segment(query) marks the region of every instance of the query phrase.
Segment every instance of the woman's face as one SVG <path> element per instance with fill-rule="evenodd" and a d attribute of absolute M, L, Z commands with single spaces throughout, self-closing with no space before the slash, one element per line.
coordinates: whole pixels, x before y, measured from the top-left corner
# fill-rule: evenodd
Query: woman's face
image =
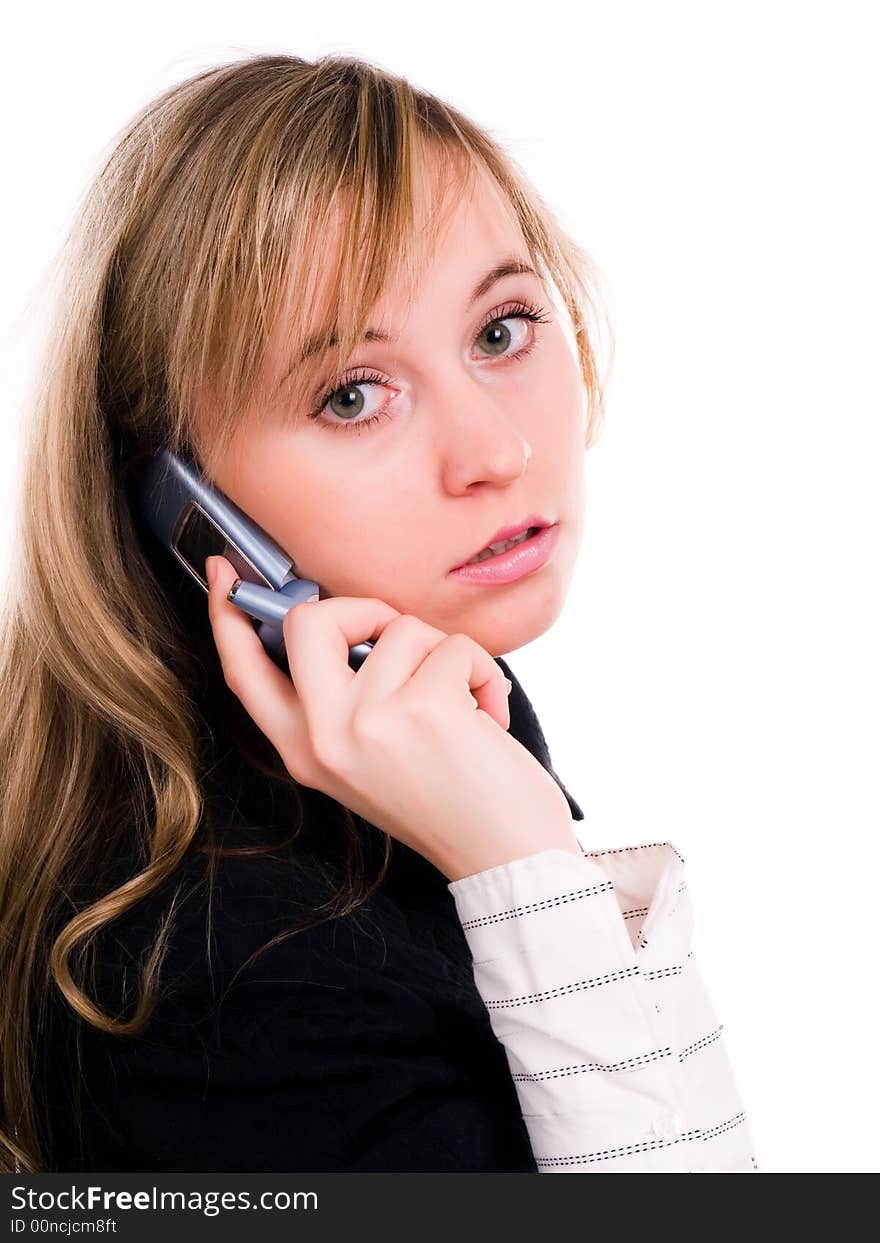
<path fill-rule="evenodd" d="M 449 633 L 466 632 L 495 657 L 517 649 L 550 628 L 561 611 L 576 562 L 583 526 L 586 393 L 570 340 L 539 275 L 508 273 L 470 301 L 474 290 L 496 266 L 512 257 L 530 263 L 519 230 L 478 177 L 473 192 L 457 202 L 427 263 L 414 301 L 389 288 L 369 326 L 389 334 L 389 341 L 362 343 L 346 367 L 316 394 L 315 409 L 326 392 L 335 391 L 316 417 L 290 422 L 282 390 L 277 409 L 254 410 L 212 474 L 217 485 L 275 539 L 294 560 L 296 573 L 319 583 L 322 596 L 374 596 Z M 500 529 L 528 523 L 533 514 L 558 527 L 552 554 L 542 565 L 512 582 L 474 582 L 450 573 L 481 551 Z M 521 317 L 524 308 L 541 316 L 543 324 Z M 288 371 L 281 356 L 274 360 L 279 377 Z"/>

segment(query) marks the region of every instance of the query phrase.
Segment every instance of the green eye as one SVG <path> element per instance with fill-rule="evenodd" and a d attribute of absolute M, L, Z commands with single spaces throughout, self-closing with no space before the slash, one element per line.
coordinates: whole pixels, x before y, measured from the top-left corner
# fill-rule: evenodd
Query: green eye
<path fill-rule="evenodd" d="M 501 340 L 493 340 L 489 345 L 490 350 L 495 353 L 504 353 L 509 346 L 511 338 L 510 330 L 506 327 L 503 320 L 495 320 L 485 327 L 480 334 L 480 337 L 485 337 L 491 334 L 501 334 Z"/>
<path fill-rule="evenodd" d="M 337 390 L 332 394 L 328 403 L 332 413 L 346 419 L 358 415 L 364 407 L 364 398 L 357 384 L 351 384 Z M 355 399 L 349 404 L 343 404 L 342 399 L 351 399 Z M 335 405 L 338 400 L 339 406 Z"/>

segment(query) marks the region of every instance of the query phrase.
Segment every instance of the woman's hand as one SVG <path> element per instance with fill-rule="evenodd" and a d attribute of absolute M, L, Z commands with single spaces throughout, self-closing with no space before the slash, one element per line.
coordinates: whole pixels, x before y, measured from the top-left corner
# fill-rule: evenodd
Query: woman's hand
<path fill-rule="evenodd" d="M 227 685 L 275 747 L 289 772 L 299 783 L 320 790 L 418 852 L 452 880 L 554 846 L 580 853 L 566 798 L 556 782 L 528 750 L 508 734 L 509 712 L 504 674 L 487 651 L 465 634 L 449 635 L 374 598 L 336 597 L 292 606 L 282 624 L 291 678 L 270 659 L 248 617 L 225 597 L 238 574 L 225 557 L 208 558 L 210 621 Z M 348 648 L 376 637 L 373 649 L 356 673 L 348 665 Z"/>

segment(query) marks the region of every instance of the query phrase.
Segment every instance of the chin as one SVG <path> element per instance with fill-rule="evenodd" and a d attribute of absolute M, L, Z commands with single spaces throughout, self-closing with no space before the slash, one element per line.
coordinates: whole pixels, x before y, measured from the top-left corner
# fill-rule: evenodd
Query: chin
<path fill-rule="evenodd" d="M 510 605 L 500 620 L 488 618 L 461 628 L 493 656 L 503 656 L 529 644 L 551 629 L 561 614 L 565 600 L 564 592 L 560 591 L 558 583 L 554 583 L 551 590 L 547 590 L 533 600 L 526 602 L 518 609 Z"/>

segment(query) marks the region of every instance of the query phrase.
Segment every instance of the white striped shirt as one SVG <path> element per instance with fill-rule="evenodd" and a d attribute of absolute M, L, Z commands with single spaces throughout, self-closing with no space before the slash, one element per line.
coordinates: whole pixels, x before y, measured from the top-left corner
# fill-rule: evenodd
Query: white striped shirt
<path fill-rule="evenodd" d="M 748 1124 L 730 1065 L 720 1024 L 690 948 L 694 915 L 684 875 L 684 859 L 670 842 L 576 853 L 550 848 L 448 883 L 472 954 L 475 984 L 489 1012 L 493 1032 L 504 1048 L 539 1172 L 755 1172 L 758 1168 Z"/>

